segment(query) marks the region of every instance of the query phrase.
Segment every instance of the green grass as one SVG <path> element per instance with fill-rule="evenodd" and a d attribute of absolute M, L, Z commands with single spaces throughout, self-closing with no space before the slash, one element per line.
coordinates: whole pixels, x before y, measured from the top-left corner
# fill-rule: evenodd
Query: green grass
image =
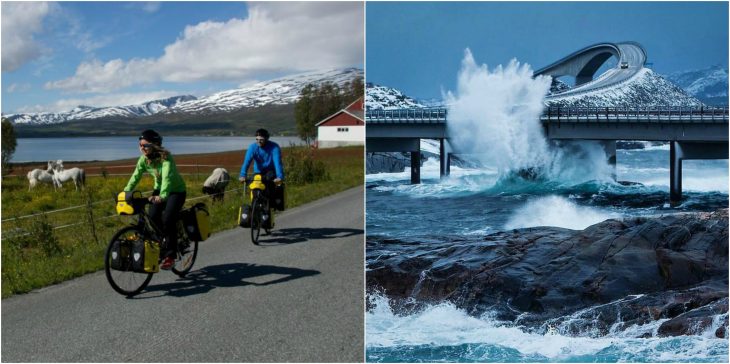
<path fill-rule="evenodd" d="M 68 183 L 63 190 L 55 191 L 49 186 L 40 186 L 29 193 L 26 180 L 23 176 L 3 179 L 2 190 L 2 220 L 33 214 L 40 214 L 33 217 L 2 222 L 2 298 L 22 293 L 103 269 L 103 257 L 108 241 L 116 230 L 134 221 L 134 217 L 116 216 L 113 197 L 126 185 L 127 177 L 87 177 L 87 188 L 78 193 Z M 287 184 L 286 208 L 292 208 L 362 184 L 364 179 L 363 147 L 348 147 L 317 154 L 315 158 L 322 161 L 326 167 L 329 179 L 301 185 Z M 200 187 L 207 175 L 185 175 L 188 188 L 187 207 L 200 201 L 205 202 L 211 215 L 211 225 L 213 232 L 220 231 L 236 227 L 238 210 L 243 200 L 243 190 L 227 192 L 225 202 L 213 204 L 208 198 L 194 199 L 201 196 Z M 151 191 L 153 178 L 146 176 L 137 188 L 141 191 Z M 43 213 L 75 206 L 83 207 L 53 213 Z M 242 186 L 234 181 L 228 186 L 229 190 L 237 189 Z M 57 229 L 52 228 L 72 224 L 78 225 Z"/>

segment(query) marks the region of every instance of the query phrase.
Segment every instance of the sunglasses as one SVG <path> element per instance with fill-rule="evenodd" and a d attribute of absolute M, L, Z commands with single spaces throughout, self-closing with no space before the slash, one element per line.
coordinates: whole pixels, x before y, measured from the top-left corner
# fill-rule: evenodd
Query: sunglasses
<path fill-rule="evenodd" d="M 263 138 L 256 138 L 254 139 L 258 142 L 264 141 L 267 139 Z"/>
<path fill-rule="evenodd" d="M 146 144 L 140 144 L 140 147 L 146 149 L 152 148 L 153 144 L 149 143 L 144 143 Z"/>

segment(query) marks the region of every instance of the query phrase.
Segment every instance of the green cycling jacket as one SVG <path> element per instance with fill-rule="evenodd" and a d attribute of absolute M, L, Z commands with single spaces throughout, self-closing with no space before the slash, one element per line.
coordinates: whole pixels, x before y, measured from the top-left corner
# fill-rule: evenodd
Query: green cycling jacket
<path fill-rule="evenodd" d="M 132 191 L 136 187 L 145 171 L 152 175 L 154 179 L 154 189 L 160 191 L 160 197 L 165 201 L 171 192 L 186 192 L 185 182 L 177 171 L 172 155 L 168 155 L 166 160 L 153 162 L 148 165 L 145 156 L 141 156 L 138 160 L 136 167 L 124 191 Z"/>

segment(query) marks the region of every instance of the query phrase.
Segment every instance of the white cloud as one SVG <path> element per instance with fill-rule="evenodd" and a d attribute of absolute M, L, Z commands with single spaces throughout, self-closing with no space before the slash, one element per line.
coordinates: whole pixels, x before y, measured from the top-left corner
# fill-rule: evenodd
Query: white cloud
<path fill-rule="evenodd" d="M 105 36 L 98 40 L 91 30 L 86 30 L 82 20 L 78 15 L 70 11 L 61 8 L 58 14 L 67 25 L 67 29 L 60 35 L 60 39 L 61 39 L 78 49 L 86 53 L 90 53 L 97 49 L 104 47 L 113 39 L 109 36 Z"/>
<path fill-rule="evenodd" d="M 27 83 L 17 84 L 19 83 L 13 83 L 7 87 L 6 90 L 7 93 L 22 92 L 23 92 L 27 91 L 31 89 L 31 85 Z"/>
<path fill-rule="evenodd" d="M 160 8 L 161 4 L 160 2 L 146 2 L 142 4 L 142 10 L 146 12 L 151 13 L 157 12 Z"/>
<path fill-rule="evenodd" d="M 288 3 L 254 3 L 249 5 L 249 17 L 245 19 L 232 19 L 225 22 L 208 21 L 186 27 L 178 39 L 164 48 L 164 54 L 158 58 L 132 59 L 128 60 L 116 59 L 105 62 L 94 60 L 80 64 L 72 77 L 47 83 L 46 88 L 82 92 L 107 92 L 137 84 L 147 84 L 160 81 L 173 82 L 188 82 L 208 80 L 246 81 L 261 73 L 284 72 L 297 72 L 357 65 L 363 62 L 364 32 L 364 12 L 362 3 L 352 2 L 310 2 Z"/>
<path fill-rule="evenodd" d="M 39 105 L 25 106 L 18 109 L 16 113 L 61 112 L 69 111 L 80 105 L 84 105 L 98 107 L 123 106 L 139 104 L 154 100 L 166 98 L 184 94 L 178 91 L 157 91 L 133 93 L 125 93 L 107 94 L 84 98 L 75 98 L 61 99 L 49 105 Z"/>
<path fill-rule="evenodd" d="M 41 31 L 43 24 L 43 20 L 49 12 L 49 5 L 45 2 L 2 2 L 2 72 L 8 72 L 13 71 L 19 68 L 28 62 L 40 56 L 42 52 L 42 47 L 32 36 Z"/>

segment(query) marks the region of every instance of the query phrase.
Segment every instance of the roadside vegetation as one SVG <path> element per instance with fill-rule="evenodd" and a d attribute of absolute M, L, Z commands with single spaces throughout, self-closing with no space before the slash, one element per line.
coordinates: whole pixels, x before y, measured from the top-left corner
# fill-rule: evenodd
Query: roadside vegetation
<path fill-rule="evenodd" d="M 116 230 L 134 221 L 135 217 L 116 216 L 114 197 L 125 186 L 129 176 L 112 176 L 102 167 L 101 173 L 87 176 L 85 190 L 75 191 L 71 182 L 55 192 L 50 185 L 41 185 L 30 191 L 24 174 L 2 178 L 2 298 L 25 292 L 103 269 L 103 257 L 108 241 Z M 289 209 L 362 184 L 364 179 L 363 147 L 354 147 L 314 150 L 304 147 L 290 147 L 283 150 L 287 178 L 285 206 Z M 213 232 L 236 228 L 238 210 L 244 198 L 242 187 L 237 181 L 240 164 L 223 165 L 230 172 L 232 179 L 227 189 L 224 202 L 215 204 L 201 193 L 202 184 L 213 167 L 186 172 L 182 170 L 187 186 L 188 194 L 186 207 L 198 202 L 205 202 L 210 212 Z M 146 175 L 138 187 L 140 191 L 152 191 L 152 178 Z M 242 159 L 243 154 L 235 152 Z"/>

